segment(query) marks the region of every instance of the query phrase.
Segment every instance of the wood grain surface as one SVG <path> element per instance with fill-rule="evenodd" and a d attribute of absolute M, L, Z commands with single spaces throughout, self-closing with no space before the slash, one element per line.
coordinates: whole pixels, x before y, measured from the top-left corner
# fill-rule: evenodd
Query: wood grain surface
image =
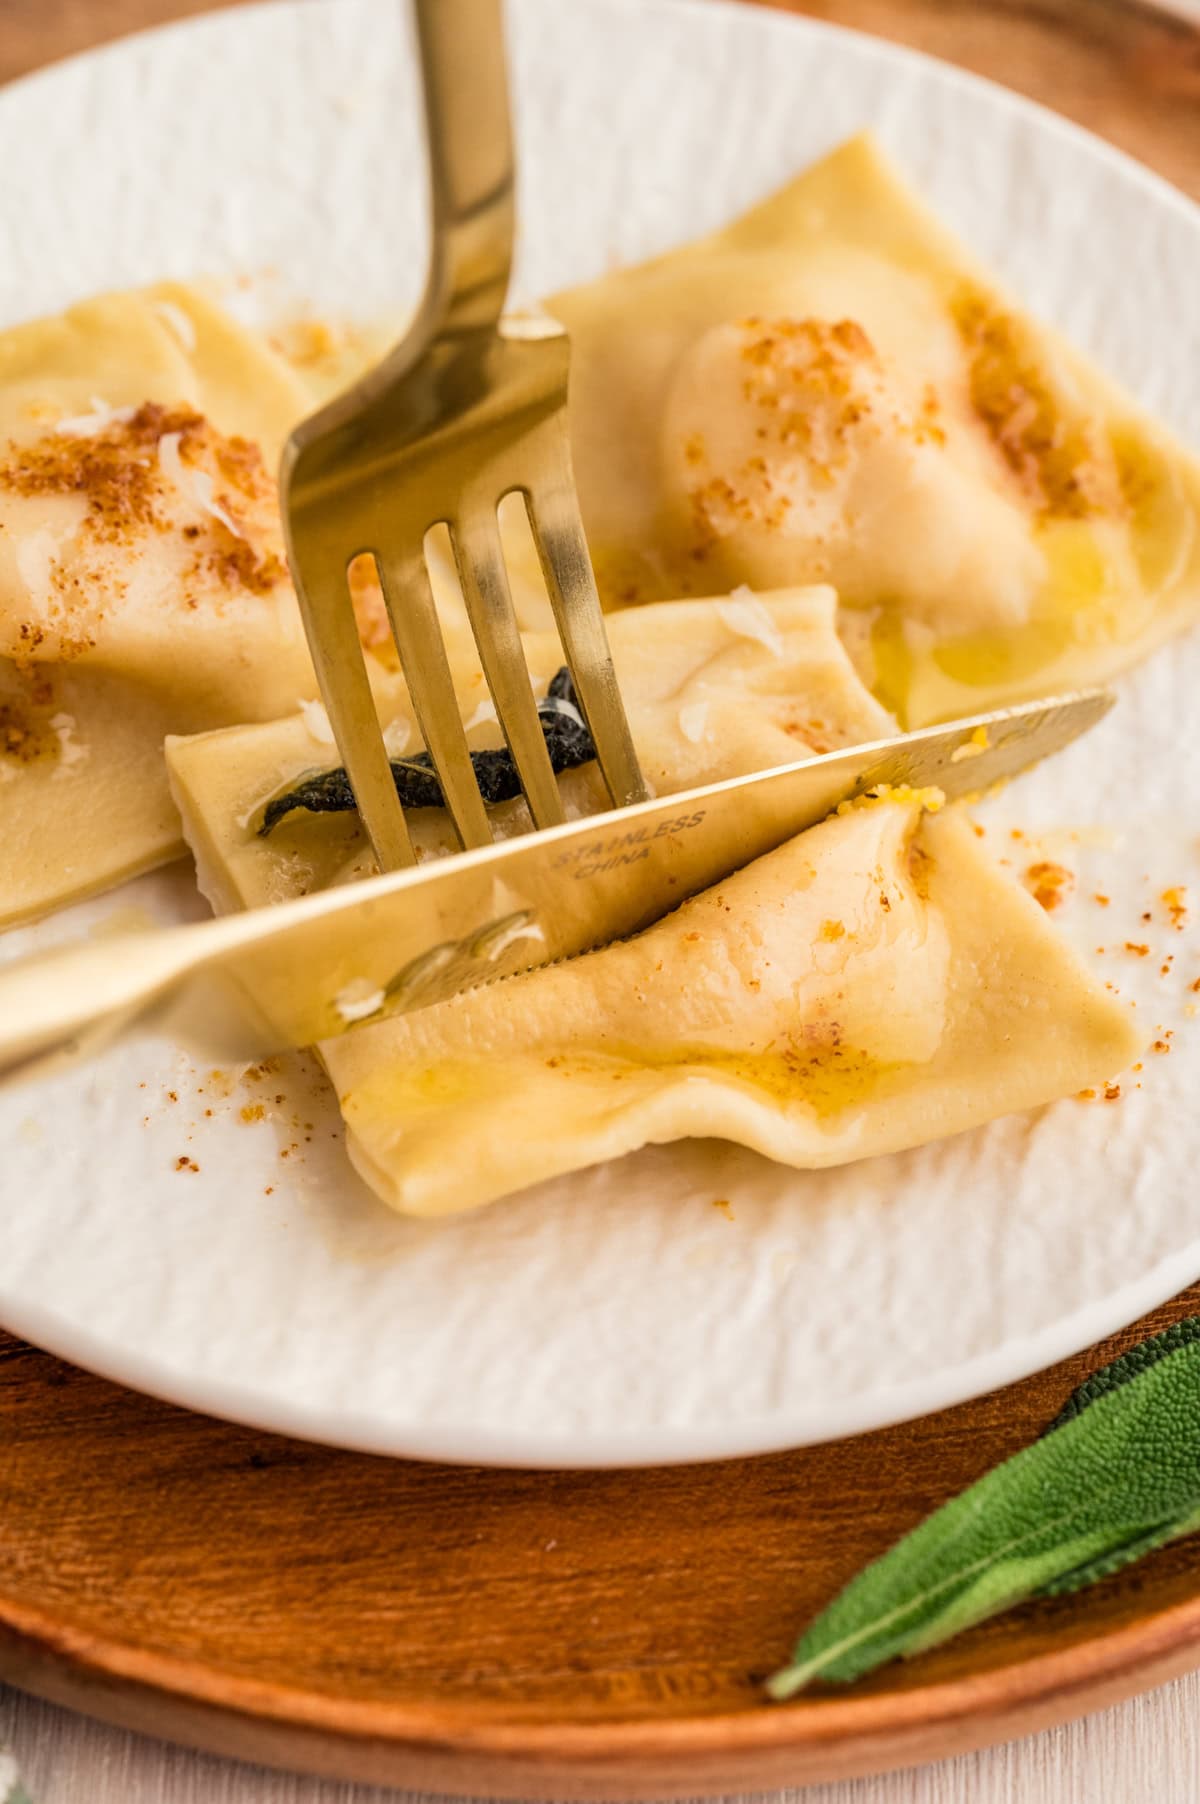
<path fill-rule="evenodd" d="M 233 1755 L 349 1777 L 495 1796 L 661 1796 L 781 1785 L 909 1764 L 1025 1733 L 1168 1678 L 1200 1660 L 1195 1544 L 1180 1543 L 1079 1598 L 1042 1602 L 989 1624 L 944 1649 L 852 1688 L 780 1708 L 763 1707 L 757 1682 L 786 1655 L 798 1628 L 856 1570 L 948 1496 L 1036 1435 L 1095 1361 L 1200 1304 L 1200 1288 L 1098 1350 L 1014 1388 L 912 1425 L 772 1458 L 655 1471 L 545 1474 L 442 1467 L 359 1456 L 234 1428 L 125 1391 L 10 1339 L 0 1347 L 0 1675 L 57 1702 Z"/>
<path fill-rule="evenodd" d="M 1192 1674 L 1108 1709 L 1033 1736 L 917 1768 L 799 1788 L 791 1785 L 769 1794 L 770 1804 L 1195 1804 L 1200 1794 L 1200 1674 Z M 439 1804 L 438 1795 L 280 1772 L 193 1751 L 94 1721 L 0 1686 L 0 1738 L 9 1737 L 34 1804 Z M 763 1795 L 729 1794 L 723 1804 L 763 1804 Z"/>
<path fill-rule="evenodd" d="M 147 1731 L 279 1765 L 442 1790 L 516 1796 L 656 1796 L 792 1784 L 915 1763 L 1015 1736 L 1110 1702 L 1200 1662 L 1200 1601 L 1194 1543 L 1168 1549 L 1084 1596 L 1031 1606 L 873 1681 L 776 1710 L 761 1706 L 757 1680 L 785 1655 L 797 1629 L 858 1567 L 947 1496 L 1038 1432 L 1082 1373 L 1163 1321 L 1200 1308 L 1200 1289 L 1093 1353 L 1005 1392 L 904 1428 L 769 1459 L 642 1473 L 506 1474 L 369 1459 L 229 1427 L 120 1390 L 13 1340 L 0 1339 L 0 1676 L 53 1700 Z M 1056 104 L 1200 195 L 1200 36 L 1178 20 L 1120 0 L 804 0 L 796 9 L 906 40 Z M 124 32 L 198 10 L 184 0 L 0 0 L 0 77 Z"/>
<path fill-rule="evenodd" d="M 1200 197 L 1200 34 L 1184 15 L 1135 0 L 761 0 L 764 4 L 853 27 L 927 52 L 1012 87 L 1094 131 L 1155 168 L 1195 197 Z"/>

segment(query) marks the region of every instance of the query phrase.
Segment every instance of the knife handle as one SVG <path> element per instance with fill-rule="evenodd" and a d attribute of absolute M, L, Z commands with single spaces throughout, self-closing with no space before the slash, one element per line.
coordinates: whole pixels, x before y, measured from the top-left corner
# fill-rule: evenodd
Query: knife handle
<path fill-rule="evenodd" d="M 50 1072 L 97 1052 L 173 991 L 180 978 L 196 968 L 195 945 L 186 927 L 141 931 L 74 944 L 0 967 L 0 1086 Z"/>

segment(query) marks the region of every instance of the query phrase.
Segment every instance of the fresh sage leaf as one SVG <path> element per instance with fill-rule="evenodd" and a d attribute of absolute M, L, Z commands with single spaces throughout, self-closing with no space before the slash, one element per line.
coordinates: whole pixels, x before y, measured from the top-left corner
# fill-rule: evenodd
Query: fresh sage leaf
<path fill-rule="evenodd" d="M 849 1683 L 894 1657 L 915 1655 L 1032 1596 L 1075 1591 L 1167 1542 L 1200 1529 L 1200 1318 L 1192 1318 L 1126 1354 L 1082 1385 L 1042 1439 L 1008 1459 L 939 1510 L 851 1581 L 801 1638 L 788 1665 L 766 1683 L 769 1696 L 784 1700 L 817 1680 Z"/>
<path fill-rule="evenodd" d="M 1053 1432 L 1078 1415 L 1101 1396 L 1128 1382 L 1157 1362 L 1182 1347 L 1200 1340 L 1200 1316 L 1190 1316 L 1140 1343 L 1083 1381 L 1072 1394 L 1046 1432 Z"/>
<path fill-rule="evenodd" d="M 1042 1588 L 1041 1595 L 1063 1595 L 1080 1590 L 1111 1575 L 1125 1566 L 1168 1543 L 1200 1530 L 1200 1507 L 1191 1514 L 1150 1531 L 1139 1540 L 1101 1556 L 1051 1581 Z"/>

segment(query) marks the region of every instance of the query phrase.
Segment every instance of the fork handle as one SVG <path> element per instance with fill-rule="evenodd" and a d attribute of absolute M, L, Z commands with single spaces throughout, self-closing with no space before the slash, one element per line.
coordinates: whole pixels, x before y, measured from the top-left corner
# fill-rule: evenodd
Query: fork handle
<path fill-rule="evenodd" d="M 509 284 L 514 234 L 514 163 L 501 0 L 414 0 L 424 91 L 431 188 L 432 256 L 427 306 L 432 304 L 452 326 L 466 330 L 491 329 L 499 320 Z"/>

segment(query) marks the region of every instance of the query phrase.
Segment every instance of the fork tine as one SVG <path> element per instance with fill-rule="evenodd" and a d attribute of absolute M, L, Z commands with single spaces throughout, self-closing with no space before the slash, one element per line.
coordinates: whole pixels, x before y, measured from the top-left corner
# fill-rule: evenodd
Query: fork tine
<path fill-rule="evenodd" d="M 432 760 L 458 836 L 464 848 L 491 844 L 491 828 L 474 773 L 422 548 L 409 552 L 375 553 L 381 585 L 419 730 Z"/>
<path fill-rule="evenodd" d="M 292 575 L 323 700 L 379 869 L 384 872 L 415 864 L 415 854 L 394 783 L 368 678 L 348 585 L 347 560 L 329 552 L 324 545 L 305 546 L 302 556 L 294 540 L 291 547 Z"/>
<path fill-rule="evenodd" d="M 512 755 L 535 827 L 542 828 L 563 822 L 565 815 L 533 694 L 508 582 L 494 506 L 486 504 L 470 510 L 465 519 L 451 524 L 451 536 L 463 595 L 502 732 Z"/>
<path fill-rule="evenodd" d="M 565 424 L 562 418 L 549 423 L 555 443 L 543 464 L 548 474 L 522 492 L 560 635 L 577 694 L 593 740 L 604 781 L 615 807 L 646 799 L 648 792 L 631 736 L 613 665 L 573 484 Z"/>

